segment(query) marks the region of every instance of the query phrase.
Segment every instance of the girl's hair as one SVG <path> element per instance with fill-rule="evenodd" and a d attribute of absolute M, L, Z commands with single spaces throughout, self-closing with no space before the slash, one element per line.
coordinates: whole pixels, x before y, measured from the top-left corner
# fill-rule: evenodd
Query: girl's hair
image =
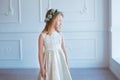
<path fill-rule="evenodd" d="M 49 19 L 51 20 L 46 21 L 46 23 L 45 27 L 42 32 L 44 33 L 44 32 L 48 34 L 50 34 L 50 28 L 51 30 L 52 26 L 55 26 L 56 20 L 59 15 L 62 15 L 60 16 L 64 17 L 63 13 L 59 11 L 58 11 L 53 14 L 55 15 L 51 15 L 53 16 Z M 51 12 L 56 10 L 52 9 L 49 9 L 46 14 L 46 18 L 44 19 L 48 18 L 48 17 L 51 13 Z"/>

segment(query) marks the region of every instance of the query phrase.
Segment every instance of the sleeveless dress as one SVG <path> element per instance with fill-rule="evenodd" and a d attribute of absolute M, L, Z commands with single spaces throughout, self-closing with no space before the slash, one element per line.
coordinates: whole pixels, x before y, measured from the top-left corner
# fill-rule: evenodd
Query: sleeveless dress
<path fill-rule="evenodd" d="M 44 40 L 44 45 L 43 43 L 44 47 L 44 63 L 46 70 L 46 79 L 43 79 L 41 75 L 40 70 L 38 76 L 38 80 L 72 80 L 71 75 L 69 71 L 69 68 L 66 62 L 66 59 L 63 51 L 61 47 L 62 34 L 57 32 L 58 31 L 54 31 L 51 35 L 48 35 L 44 33 L 41 33 Z"/>

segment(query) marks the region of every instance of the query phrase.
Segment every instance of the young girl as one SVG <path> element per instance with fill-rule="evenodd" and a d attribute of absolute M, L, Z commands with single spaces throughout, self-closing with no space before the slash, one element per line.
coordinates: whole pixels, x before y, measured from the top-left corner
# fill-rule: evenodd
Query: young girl
<path fill-rule="evenodd" d="M 38 55 L 40 67 L 40 71 L 38 75 L 38 80 L 72 80 L 69 70 L 68 65 L 68 60 L 66 52 L 64 45 L 64 39 L 62 33 L 60 32 L 61 24 L 62 26 L 63 13 L 57 10 L 51 9 L 47 11 L 45 20 L 46 24 L 45 28 L 44 28 L 39 37 L 38 44 Z"/>

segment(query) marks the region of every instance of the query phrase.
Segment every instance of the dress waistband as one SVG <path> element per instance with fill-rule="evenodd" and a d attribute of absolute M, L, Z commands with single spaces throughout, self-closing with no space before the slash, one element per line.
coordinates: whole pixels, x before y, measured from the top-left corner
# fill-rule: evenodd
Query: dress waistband
<path fill-rule="evenodd" d="M 61 49 L 60 45 L 59 47 L 57 47 L 45 48 L 45 51 L 54 50 L 52 51 L 56 50 Z"/>

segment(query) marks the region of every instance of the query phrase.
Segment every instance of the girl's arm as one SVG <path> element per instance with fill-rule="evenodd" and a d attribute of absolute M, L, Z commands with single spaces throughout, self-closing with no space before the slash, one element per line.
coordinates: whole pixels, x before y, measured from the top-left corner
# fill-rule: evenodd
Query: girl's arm
<path fill-rule="evenodd" d="M 39 64 L 42 71 L 44 68 L 44 61 L 43 48 L 43 38 L 41 33 L 38 40 L 38 54 Z"/>
<path fill-rule="evenodd" d="M 61 46 L 65 55 L 66 61 L 68 65 L 68 59 L 65 47 L 64 38 L 62 34 L 62 45 Z"/>

